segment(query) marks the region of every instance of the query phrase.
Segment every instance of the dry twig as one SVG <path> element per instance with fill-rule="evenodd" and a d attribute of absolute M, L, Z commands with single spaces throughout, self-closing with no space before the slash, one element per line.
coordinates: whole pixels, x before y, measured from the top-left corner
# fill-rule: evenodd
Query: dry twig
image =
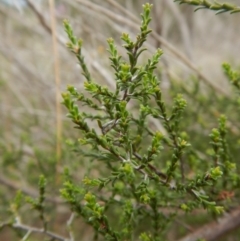
<path fill-rule="evenodd" d="M 217 240 L 224 235 L 229 232 L 232 231 L 237 228 L 240 227 L 240 206 L 229 213 L 227 213 L 221 218 L 217 221 L 215 221 L 203 226 L 194 232 L 192 232 L 186 236 L 178 240 L 179 241 L 195 241 L 201 239 L 203 239 L 207 241 L 213 241 Z"/>

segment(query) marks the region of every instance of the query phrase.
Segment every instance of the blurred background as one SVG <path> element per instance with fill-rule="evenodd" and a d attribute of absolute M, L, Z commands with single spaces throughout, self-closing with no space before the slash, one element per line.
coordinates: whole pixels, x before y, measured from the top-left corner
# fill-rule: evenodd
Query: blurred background
<path fill-rule="evenodd" d="M 18 188 L 22 188 L 27 194 L 37 195 L 36 188 L 39 173 L 43 173 L 58 184 L 58 178 L 51 173 L 61 173 L 63 165 L 71 165 L 72 169 L 76 168 L 76 163 L 71 163 L 72 155 L 67 146 L 78 135 L 66 117 L 66 110 L 59 107 L 60 100 L 59 93 L 65 90 L 68 83 L 78 88 L 82 88 L 84 79 L 81 75 L 81 70 L 74 57 L 65 46 L 67 39 L 62 23 L 65 18 L 69 20 L 77 36 L 83 40 L 83 51 L 85 59 L 94 78 L 104 85 L 114 88 L 114 75 L 109 65 L 106 39 L 110 37 L 114 38 L 121 54 L 126 57 L 120 37 L 121 33 L 126 32 L 133 36 L 137 35 L 140 23 L 143 0 L 91 0 L 56 0 L 54 6 L 46 0 L 0 0 L 0 128 L 0 197 L 2 201 L 0 208 L 0 217 L 7 217 L 6 205 L 13 196 Z M 149 56 L 155 52 L 157 48 L 162 48 L 164 52 L 159 68 L 162 72 L 162 84 L 167 93 L 173 82 L 169 80 L 188 84 L 191 77 L 196 76 L 208 86 L 212 86 L 216 91 L 227 96 L 232 92 L 221 68 L 222 62 L 228 62 L 236 66 L 239 62 L 240 43 L 239 39 L 240 27 L 240 14 L 231 15 L 227 13 L 218 15 L 208 10 L 200 10 L 194 13 L 194 7 L 176 4 L 171 0 L 150 0 L 153 5 L 151 27 L 153 31 L 146 45 L 148 50 L 144 55 Z M 57 211 L 64 214 L 54 218 L 64 225 L 66 220 L 66 214 L 65 209 L 61 208 L 61 200 L 52 200 L 52 206 L 60 203 Z M 0 240 L 14 240 L 6 230 L 0 234 Z M 77 179 L 81 180 L 81 171 L 75 175 Z M 228 0 L 232 3 L 239 4 L 237 0 Z M 57 132 L 60 127 L 62 122 L 62 132 Z M 53 189 L 52 194 L 59 192 Z"/>

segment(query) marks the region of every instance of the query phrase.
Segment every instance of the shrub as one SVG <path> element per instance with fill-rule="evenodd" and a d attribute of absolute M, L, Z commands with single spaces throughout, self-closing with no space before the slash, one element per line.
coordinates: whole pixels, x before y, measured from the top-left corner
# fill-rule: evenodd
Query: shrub
<path fill-rule="evenodd" d="M 239 107 L 239 101 L 234 97 L 220 95 L 211 87 L 201 85 L 199 79 L 192 78 L 190 87 L 173 81 L 169 99 L 161 88 L 161 75 L 155 71 L 163 52 L 159 48 L 151 58 L 145 60 L 144 43 L 151 32 L 149 28 L 151 4 L 144 4 L 140 32 L 134 41 L 124 32 L 121 37 L 128 57 L 120 56 L 112 38 L 107 39 L 111 65 L 115 76 L 115 90 L 94 82 L 81 50 L 83 42 L 76 38 L 68 21 L 64 21 L 65 30 L 69 38 L 68 47 L 76 57 L 82 69 L 82 73 L 86 79 L 84 83 L 85 92 L 80 92 L 73 86 L 68 86 L 67 91 L 62 94 L 63 103 L 68 110 L 68 117 L 72 120 L 81 137 L 70 145 L 87 163 L 86 174 L 81 183 L 77 183 L 69 170 L 65 169 L 63 186 L 60 191 L 62 197 L 69 205 L 74 217 L 80 217 L 93 229 L 93 240 L 141 240 L 145 241 L 176 240 L 185 233 L 189 217 L 188 213 L 198 214 L 205 222 L 210 218 L 215 218 L 239 204 L 237 200 L 239 193 L 239 178 L 237 170 L 237 155 L 239 146 L 238 113 L 231 111 Z M 4 223 L 1 227 L 10 226 L 27 232 L 22 240 L 31 240 L 27 237 L 33 232 L 43 233 L 55 240 L 68 240 L 63 237 L 48 230 L 48 222 L 44 203 L 47 180 L 43 175 L 39 179 L 39 197 L 35 198 L 25 197 L 19 192 L 10 208 L 14 218 Z M 39 229 L 22 224 L 18 213 L 24 200 L 38 212 L 43 228 Z M 223 12 L 227 11 L 236 12 L 240 10 L 236 7 L 228 4 L 211 4 L 206 1 L 189 1 L 181 0 L 180 3 L 186 3 Z M 240 72 L 232 70 L 230 64 L 223 64 L 224 71 L 232 84 L 239 90 Z M 75 240 L 73 234 L 77 232 L 72 225 L 73 218 L 71 218 L 68 227 L 70 240 Z M 202 232 L 198 236 L 193 234 L 191 240 L 211 239 Z M 191 218 L 190 222 L 197 225 L 201 220 Z M 216 98 L 216 107 L 211 106 L 212 98 Z M 89 111 L 81 111 L 84 105 Z M 216 115 L 219 119 L 216 126 Z M 225 115 L 231 116 L 229 121 Z M 231 133 L 231 138 L 226 134 Z"/>

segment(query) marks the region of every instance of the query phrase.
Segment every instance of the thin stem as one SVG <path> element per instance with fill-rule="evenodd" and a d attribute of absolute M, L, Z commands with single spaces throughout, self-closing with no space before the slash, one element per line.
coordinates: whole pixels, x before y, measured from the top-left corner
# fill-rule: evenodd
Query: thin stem
<path fill-rule="evenodd" d="M 27 232 L 31 232 L 44 234 L 56 240 L 63 241 L 71 241 L 68 238 L 64 237 L 50 231 L 49 231 L 42 229 L 37 228 L 26 225 L 19 223 L 14 224 L 10 225 L 14 228 L 15 228 L 27 231 Z"/>
<path fill-rule="evenodd" d="M 56 96 L 56 183 L 59 183 L 59 174 L 58 176 L 61 156 L 61 148 L 62 130 L 61 109 L 61 93 L 60 88 L 61 84 L 60 71 L 60 67 L 58 45 L 56 30 L 56 26 L 55 13 L 54 15 L 55 9 L 55 4 L 54 0 L 49 0 L 49 6 L 51 18 L 51 26 L 52 40 L 54 59 L 54 72 L 55 76 Z"/>
<path fill-rule="evenodd" d="M 75 240 L 74 233 L 72 227 L 75 217 L 75 215 L 76 214 L 72 213 L 68 221 L 67 222 L 67 228 L 69 233 L 70 239 L 70 241 L 74 241 Z"/>

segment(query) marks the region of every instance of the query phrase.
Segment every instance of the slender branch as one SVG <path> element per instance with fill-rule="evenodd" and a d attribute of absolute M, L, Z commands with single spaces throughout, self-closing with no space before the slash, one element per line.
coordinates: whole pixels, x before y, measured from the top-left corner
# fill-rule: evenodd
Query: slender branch
<path fill-rule="evenodd" d="M 16 219 L 17 222 L 16 223 L 12 223 L 12 221 L 7 221 L 3 223 L 0 224 L 0 230 L 6 227 L 14 228 L 23 230 L 27 232 L 26 236 L 25 234 L 25 239 L 28 236 L 32 233 L 40 233 L 46 235 L 50 237 L 54 240 L 65 241 L 72 241 L 72 239 L 70 240 L 67 238 L 57 234 L 53 232 L 38 228 L 29 226 L 27 225 L 21 224 L 18 217 Z"/>
<path fill-rule="evenodd" d="M 187 55 L 190 60 L 193 59 L 192 48 L 192 43 L 189 28 L 187 24 L 186 20 L 180 10 L 177 6 L 177 5 L 172 2 L 173 1 L 165 0 L 165 3 L 169 9 L 176 20 L 177 25 L 178 24 L 181 35 L 181 36 L 185 51 Z"/>
<path fill-rule="evenodd" d="M 51 34 L 52 32 L 51 28 L 46 22 L 44 17 L 34 4 L 33 4 L 31 0 L 26 0 L 26 1 L 28 5 L 34 13 L 35 13 L 39 20 L 42 26 Z"/>
<path fill-rule="evenodd" d="M 163 174 L 165 173 L 158 171 L 160 170 L 156 170 L 158 169 L 151 164 L 149 163 L 148 162 L 147 167 L 151 170 L 158 176 L 163 179 L 166 179 L 167 178 L 166 174 Z M 133 154 L 138 160 L 142 160 L 142 157 L 136 152 L 133 153 Z M 135 169 L 138 170 L 138 171 L 142 169 L 140 168 Z M 162 180 L 161 182 L 163 183 L 166 182 Z"/>
<path fill-rule="evenodd" d="M 48 33 L 52 35 L 52 31 L 51 27 L 47 22 L 43 14 L 40 12 L 32 1 L 33 0 L 26 0 L 27 3 L 30 8 L 37 17 L 39 21 L 42 26 Z M 65 47 L 65 42 L 66 42 L 62 37 L 57 34 L 56 33 L 56 37 L 58 41 L 61 45 Z"/>
<path fill-rule="evenodd" d="M 75 215 L 76 214 L 72 213 L 68 221 L 67 222 L 67 228 L 69 233 L 70 239 L 70 241 L 74 241 L 75 240 L 74 233 L 72 227 L 75 217 Z"/>

